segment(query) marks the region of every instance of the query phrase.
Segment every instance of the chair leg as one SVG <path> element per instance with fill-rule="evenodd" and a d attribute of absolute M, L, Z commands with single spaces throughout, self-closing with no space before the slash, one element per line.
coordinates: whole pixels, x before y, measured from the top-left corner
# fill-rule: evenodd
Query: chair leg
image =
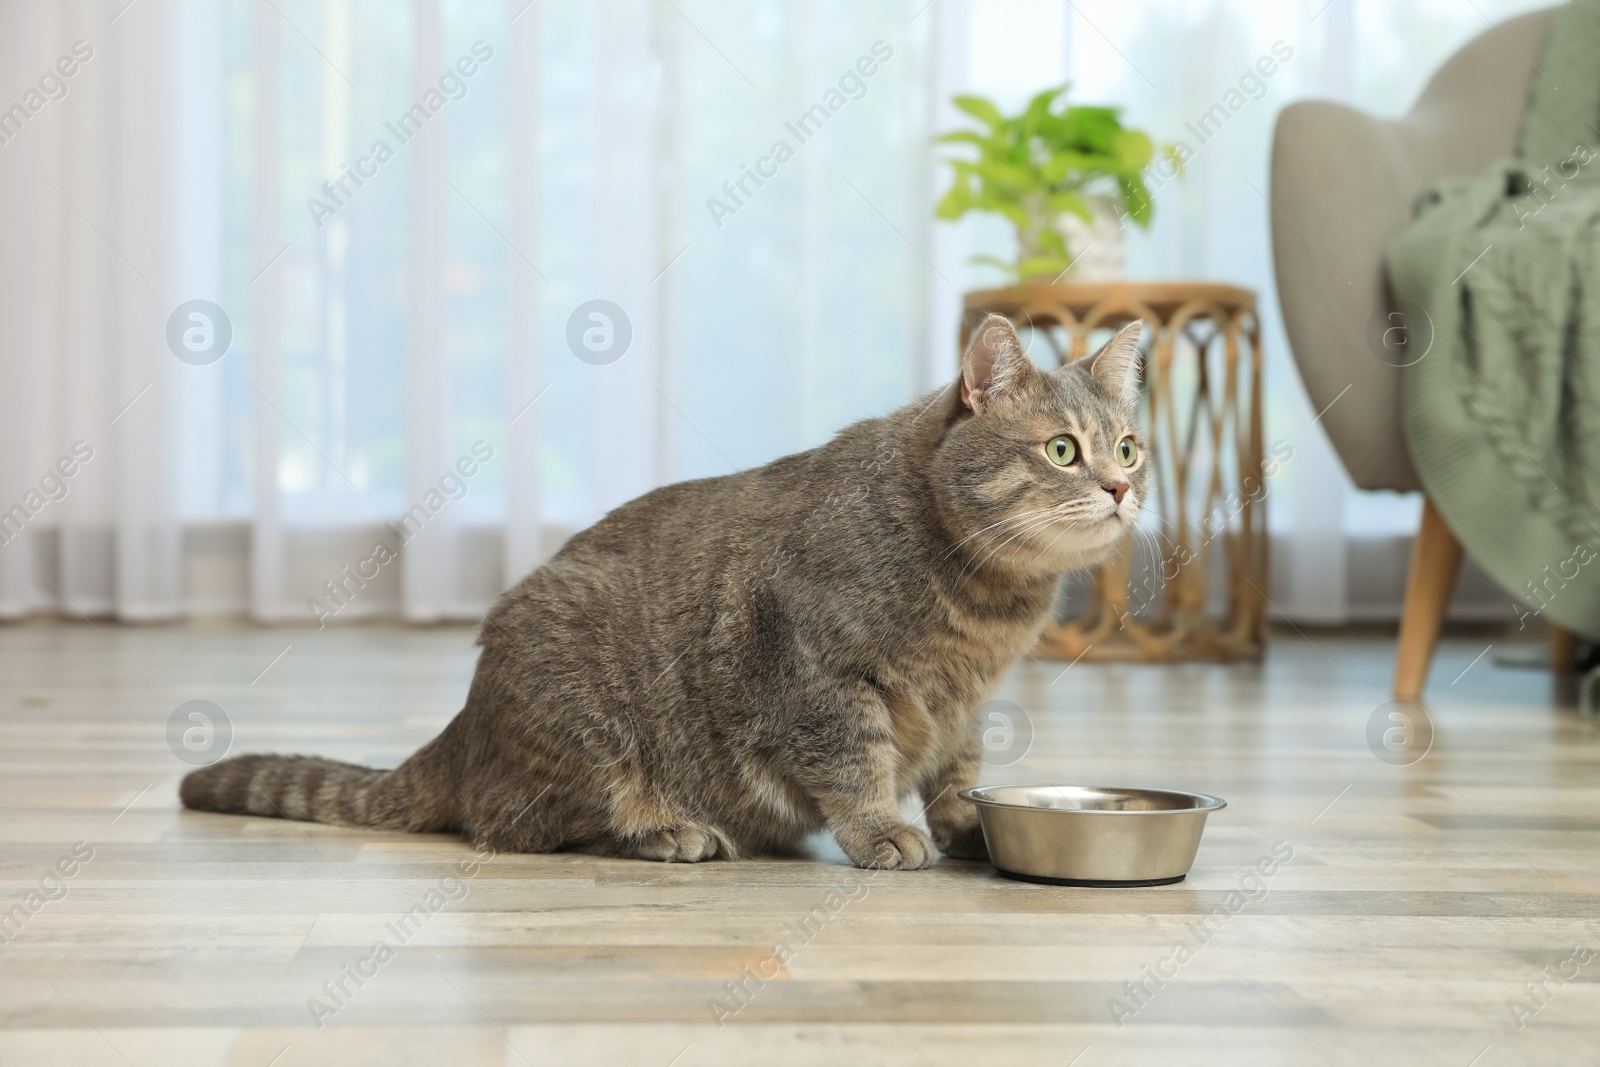
<path fill-rule="evenodd" d="M 1420 528 L 1414 542 L 1400 628 L 1393 695 L 1398 699 L 1416 700 L 1421 694 L 1461 562 L 1462 548 L 1431 501 L 1425 499 Z"/>
<path fill-rule="evenodd" d="M 1551 667 L 1554 672 L 1571 672 L 1576 666 L 1577 636 L 1572 632 L 1551 624 L 1549 628 L 1551 645 Z"/>

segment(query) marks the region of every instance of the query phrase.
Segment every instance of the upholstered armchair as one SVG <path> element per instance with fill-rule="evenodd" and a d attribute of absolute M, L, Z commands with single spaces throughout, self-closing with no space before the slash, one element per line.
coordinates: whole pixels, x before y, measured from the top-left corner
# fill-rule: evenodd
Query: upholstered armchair
<path fill-rule="evenodd" d="M 1402 434 L 1400 380 L 1407 354 L 1389 307 L 1383 272 L 1385 249 L 1392 236 L 1409 224 L 1413 197 L 1438 179 L 1475 174 L 1493 160 L 1513 155 L 1525 102 L 1554 8 L 1515 17 L 1480 34 L 1443 63 L 1405 117 L 1387 121 L 1332 102 L 1308 101 L 1287 106 L 1277 119 L 1271 158 L 1272 245 L 1278 294 L 1288 341 L 1312 405 L 1352 481 L 1361 489 L 1421 490 Z M 1397 697 L 1414 700 L 1421 692 L 1460 564 L 1461 546 L 1429 500 L 1414 545 L 1401 622 L 1394 690 Z M 1571 662 L 1572 637 L 1555 635 L 1554 663 Z"/>

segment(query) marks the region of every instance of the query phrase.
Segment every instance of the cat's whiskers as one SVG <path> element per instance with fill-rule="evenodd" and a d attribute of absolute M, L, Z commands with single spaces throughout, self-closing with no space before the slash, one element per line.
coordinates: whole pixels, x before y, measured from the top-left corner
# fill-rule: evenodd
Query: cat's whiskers
<path fill-rule="evenodd" d="M 1082 524 L 1080 521 L 1075 520 L 1068 521 L 1061 531 L 1034 557 L 1034 563 L 1046 554 L 1060 539 L 1063 536 L 1072 529 Z"/>
<path fill-rule="evenodd" d="M 1096 517 L 1100 509 L 1092 503 L 1085 501 L 1074 501 L 1057 509 L 1055 515 L 1067 525 L 1034 557 L 1035 562 L 1051 550 L 1062 536 L 1074 529 L 1083 526 L 1088 519 Z M 1136 533 L 1149 533 L 1141 530 L 1136 523 L 1131 524 Z"/>
<path fill-rule="evenodd" d="M 979 570 L 1007 544 L 1026 533 L 1031 533 L 1055 523 L 1065 521 L 1069 524 L 1051 542 L 1052 546 L 1067 530 L 1082 524 L 1075 516 L 1092 510 L 1089 505 L 1078 501 L 1074 501 L 1047 509 L 1047 514 L 1040 519 L 1026 524 L 991 550 L 979 564 Z"/>
<path fill-rule="evenodd" d="M 1177 542 L 1165 532 L 1166 522 L 1159 522 L 1155 528 L 1141 528 L 1143 533 L 1151 539 L 1152 546 L 1156 552 L 1157 556 L 1163 560 L 1177 556 L 1181 552 L 1190 557 L 1195 553 L 1188 547 Z"/>
<path fill-rule="evenodd" d="M 1032 525 L 1050 521 L 1050 508 L 1042 508 L 1011 516 L 978 532 L 987 536 L 972 551 L 973 556 L 1004 538 L 1009 539 Z M 974 559 L 970 558 L 961 573 L 963 577 L 971 567 Z"/>
<path fill-rule="evenodd" d="M 1145 538 L 1155 558 L 1161 585 L 1165 585 L 1165 562 L 1169 558 L 1164 552 L 1156 533 L 1149 529 L 1135 526 L 1136 535 Z M 1134 610 L 1142 610 L 1149 607 L 1154 602 L 1155 596 L 1154 585 L 1146 574 L 1143 589 L 1144 595 L 1142 601 L 1134 605 Z M 1136 595 L 1135 600 L 1139 599 Z"/>
<path fill-rule="evenodd" d="M 940 558 L 947 558 L 969 542 L 993 531 L 999 530 L 985 543 L 990 544 L 1009 531 L 1015 531 L 984 558 L 985 563 L 999 548 L 1025 531 L 1027 525 L 1040 518 L 1050 521 L 1067 520 L 1080 516 L 1088 516 L 1090 512 L 1099 511 L 1095 501 L 1070 501 L 1065 504 L 1037 508 L 1020 514 L 1006 516 L 969 534 L 953 545 Z"/>
<path fill-rule="evenodd" d="M 1159 557 L 1161 554 L 1161 545 L 1156 534 L 1146 528 L 1135 525 L 1133 530 L 1136 541 L 1143 540 Z"/>
<path fill-rule="evenodd" d="M 1152 502 L 1148 501 L 1139 502 L 1139 508 L 1140 516 L 1148 515 L 1156 520 L 1156 525 L 1163 528 L 1170 524 L 1166 518 Z"/>
<path fill-rule="evenodd" d="M 946 558 L 968 542 L 986 532 L 1004 524 L 1049 511 L 1051 508 L 1039 508 L 1019 515 L 1008 515 L 995 522 L 976 531 L 956 543 L 945 553 L 940 558 Z"/>
<path fill-rule="evenodd" d="M 1032 529 L 1043 528 L 1058 520 L 1051 508 L 1048 513 L 1019 524 L 1017 528 L 1004 541 L 1000 541 L 992 550 L 979 561 L 975 570 L 980 570 L 1008 543 Z M 962 577 L 972 565 L 970 560 L 968 565 L 962 569 Z"/>
<path fill-rule="evenodd" d="M 1135 527 L 1136 543 L 1146 544 L 1157 561 L 1157 566 L 1164 572 L 1164 564 L 1167 558 L 1160 543 L 1152 532 L 1147 529 Z"/>

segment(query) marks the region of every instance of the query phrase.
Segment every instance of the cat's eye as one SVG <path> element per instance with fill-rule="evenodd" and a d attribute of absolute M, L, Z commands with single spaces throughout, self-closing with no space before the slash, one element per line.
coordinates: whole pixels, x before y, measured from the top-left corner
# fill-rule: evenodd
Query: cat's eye
<path fill-rule="evenodd" d="M 1059 466 L 1068 466 L 1076 462 L 1078 458 L 1078 446 L 1072 437 L 1065 435 L 1060 435 L 1050 440 L 1045 446 L 1047 455 L 1053 463 Z"/>
<path fill-rule="evenodd" d="M 1122 438 L 1116 447 L 1115 451 L 1118 462 L 1124 468 L 1132 467 L 1138 459 L 1139 452 L 1138 447 L 1132 436 Z"/>

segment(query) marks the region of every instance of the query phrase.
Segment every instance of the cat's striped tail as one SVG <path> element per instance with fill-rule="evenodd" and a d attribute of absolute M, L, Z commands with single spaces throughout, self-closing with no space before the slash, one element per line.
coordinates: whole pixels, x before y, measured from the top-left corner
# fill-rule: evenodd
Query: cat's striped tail
<path fill-rule="evenodd" d="M 184 805 L 198 810 L 410 831 L 440 831 L 453 829 L 456 820 L 453 793 L 429 744 L 392 772 L 311 756 L 247 755 L 228 759 L 186 775 L 178 792 Z"/>

